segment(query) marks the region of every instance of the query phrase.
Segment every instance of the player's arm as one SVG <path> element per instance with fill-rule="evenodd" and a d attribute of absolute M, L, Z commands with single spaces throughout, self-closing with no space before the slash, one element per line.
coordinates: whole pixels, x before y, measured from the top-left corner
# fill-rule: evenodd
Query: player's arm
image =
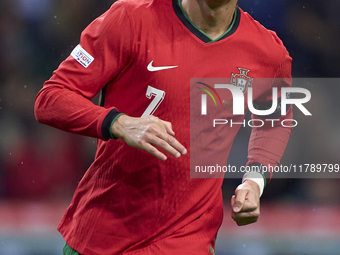
<path fill-rule="evenodd" d="M 272 128 L 272 124 L 261 127 L 256 127 L 252 128 L 248 149 L 248 161 L 247 166 L 253 166 L 259 170 L 262 166 L 275 166 L 279 163 L 284 152 L 291 134 L 292 128 L 281 126 L 281 121 L 292 119 L 292 105 L 287 110 L 286 115 L 282 116 L 280 107 L 270 116 L 266 116 L 267 119 L 277 119 Z M 242 184 L 237 188 L 231 202 L 232 206 L 232 217 L 238 225 L 244 225 L 256 222 L 260 214 L 260 197 L 266 184 L 272 178 L 272 173 L 268 172 L 266 177 L 263 173 L 245 173 Z M 274 80 L 273 87 L 277 87 L 281 96 L 281 87 L 289 87 L 292 85 L 291 72 L 291 60 L 285 48 L 283 48 L 283 57 Z M 260 98 L 257 104 L 260 110 L 268 109 L 268 103 L 271 107 L 272 97 L 271 93 Z M 262 117 L 252 115 L 252 118 L 257 119 Z M 279 98 L 279 105 L 280 105 L 281 98 Z"/>
<path fill-rule="evenodd" d="M 62 130 L 105 140 L 110 138 L 109 128 L 106 128 L 110 123 L 117 111 L 114 107 L 108 108 L 101 107 L 92 103 L 93 97 L 99 93 L 107 83 L 120 73 L 131 61 L 132 55 L 132 47 L 131 40 L 132 32 L 129 25 L 130 21 L 124 10 L 123 5 L 116 3 L 109 10 L 90 24 L 82 33 L 79 45 L 75 48 L 67 59 L 61 63 L 50 79 L 46 81 L 36 97 L 35 104 L 35 115 L 37 120 L 42 123 L 58 128 Z M 121 29 L 123 25 L 126 29 Z"/>
<path fill-rule="evenodd" d="M 274 79 L 273 78 L 272 87 L 278 88 L 278 102 L 276 110 L 270 116 L 260 116 L 252 115 L 252 119 L 274 120 L 276 121 L 263 121 L 267 124 L 261 127 L 256 127 L 252 128 L 248 149 L 248 159 L 247 166 L 251 165 L 261 167 L 261 165 L 266 167 L 271 166 L 275 166 L 279 164 L 285 150 L 292 131 L 291 125 L 292 127 L 293 109 L 292 105 L 287 105 L 285 110 L 286 114 L 281 116 L 281 89 L 285 87 L 292 87 L 291 66 L 292 60 L 286 49 L 282 46 L 282 59 L 281 61 Z M 271 107 L 273 99 L 272 89 L 267 94 L 263 95 L 254 102 L 254 105 L 260 110 L 265 110 Z M 269 182 L 272 177 L 272 172 L 264 172 L 265 182 Z M 282 125 L 282 121 L 285 121 L 285 126 Z M 288 97 L 291 95 L 282 95 Z"/>
<path fill-rule="evenodd" d="M 165 122 L 160 122 L 155 118 L 132 118 L 125 115 L 121 120 L 130 119 L 130 126 L 135 125 L 133 135 L 128 138 L 122 133 L 112 134 L 113 123 L 120 118 L 121 113 L 115 107 L 107 108 L 92 104 L 91 99 L 102 90 L 104 86 L 118 75 L 133 62 L 134 52 L 133 38 L 134 34 L 130 17 L 122 3 L 116 2 L 108 11 L 89 25 L 82 33 L 80 43 L 66 60 L 62 63 L 49 80 L 45 82 L 43 87 L 36 97 L 35 106 L 35 116 L 38 121 L 65 131 L 71 132 L 104 140 L 109 140 L 115 135 L 126 141 L 131 145 L 146 150 L 161 159 L 165 159 L 152 144 L 156 145 L 176 157 L 185 151 L 184 147 L 179 144 Z M 124 122 L 120 121 L 122 129 L 126 129 Z"/>
<path fill-rule="evenodd" d="M 290 136 L 291 134 L 291 128 L 288 128 L 280 126 L 276 126 L 272 128 L 253 128 L 252 131 L 249 143 L 248 152 L 248 161 L 247 166 L 254 166 L 260 170 L 262 166 L 276 166 L 279 162 L 284 152 Z M 265 174 L 257 172 L 247 173 L 244 175 L 242 184 L 237 188 L 231 202 L 232 206 L 232 217 L 239 226 L 256 222 L 260 214 L 260 197 L 267 182 L 271 179 L 272 173 L 267 171 Z M 291 120 L 291 108 L 288 116 Z"/>

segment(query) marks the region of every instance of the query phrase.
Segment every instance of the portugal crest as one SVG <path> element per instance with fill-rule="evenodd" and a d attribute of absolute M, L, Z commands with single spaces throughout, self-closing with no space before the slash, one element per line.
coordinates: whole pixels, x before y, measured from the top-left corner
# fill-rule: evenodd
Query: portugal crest
<path fill-rule="evenodd" d="M 247 91 L 248 87 L 252 87 L 253 82 L 253 78 L 248 77 L 247 75 L 250 70 L 248 69 L 241 68 L 239 67 L 240 72 L 241 73 L 237 74 L 232 73 L 231 80 L 231 84 L 239 88 L 245 94 Z"/>

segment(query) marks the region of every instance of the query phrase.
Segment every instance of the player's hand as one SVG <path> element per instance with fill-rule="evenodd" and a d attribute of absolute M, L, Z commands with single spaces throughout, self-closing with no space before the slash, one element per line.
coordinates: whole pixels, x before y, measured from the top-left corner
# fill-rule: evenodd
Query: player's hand
<path fill-rule="evenodd" d="M 251 180 L 246 180 L 245 182 L 238 186 L 235 191 L 235 195 L 232 197 L 231 201 L 232 213 L 232 217 L 239 227 L 241 226 L 253 223 L 257 221 L 260 215 L 260 191 L 257 183 Z"/>
<path fill-rule="evenodd" d="M 167 159 L 166 155 L 159 151 L 155 146 L 162 149 L 172 155 L 173 157 L 178 158 L 182 155 L 187 154 L 185 147 L 174 138 L 175 133 L 172 129 L 172 126 L 170 122 L 164 121 L 154 116 L 147 116 L 139 118 L 136 118 L 125 115 L 120 115 L 117 119 L 112 126 L 111 129 L 112 134 L 126 142 L 129 145 L 133 147 L 142 149 L 150 153 L 159 159 L 163 160 Z"/>

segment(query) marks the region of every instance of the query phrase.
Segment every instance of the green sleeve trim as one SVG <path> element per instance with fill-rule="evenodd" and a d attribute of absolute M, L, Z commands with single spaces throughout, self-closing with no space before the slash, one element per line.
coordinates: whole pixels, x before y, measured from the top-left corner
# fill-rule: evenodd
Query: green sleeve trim
<path fill-rule="evenodd" d="M 112 121 L 110 125 L 110 130 L 109 128 L 110 132 L 110 136 L 111 138 L 117 140 L 115 139 L 119 139 L 118 138 L 114 136 L 111 132 L 111 130 L 112 126 L 119 116 L 124 115 L 126 114 L 122 113 L 119 113 Z"/>
<path fill-rule="evenodd" d="M 63 248 L 63 255 L 82 255 L 76 251 L 66 244 L 65 245 Z"/>
<path fill-rule="evenodd" d="M 264 180 L 264 189 L 266 187 L 267 181 L 265 176 L 261 171 L 260 173 L 262 176 Z"/>

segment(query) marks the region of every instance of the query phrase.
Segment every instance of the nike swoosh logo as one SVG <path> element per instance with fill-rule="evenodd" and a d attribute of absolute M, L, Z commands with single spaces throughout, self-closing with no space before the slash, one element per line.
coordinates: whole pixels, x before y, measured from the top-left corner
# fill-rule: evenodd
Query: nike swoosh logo
<path fill-rule="evenodd" d="M 147 69 L 148 71 L 152 72 L 164 70 L 169 69 L 176 68 L 179 66 L 164 66 L 154 67 L 153 65 L 153 61 L 152 61 L 148 64 Z"/>

